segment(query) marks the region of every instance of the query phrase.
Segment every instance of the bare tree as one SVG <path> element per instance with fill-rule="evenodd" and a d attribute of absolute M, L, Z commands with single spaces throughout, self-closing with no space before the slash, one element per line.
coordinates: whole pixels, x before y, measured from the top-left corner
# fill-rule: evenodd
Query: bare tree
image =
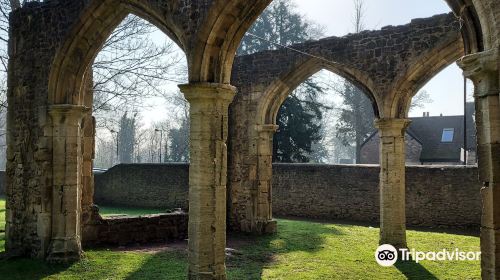
<path fill-rule="evenodd" d="M 114 117 L 116 111 L 130 111 L 144 106 L 144 99 L 163 96 L 167 94 L 167 85 L 172 82 L 177 84 L 186 82 L 179 73 L 183 73 L 185 67 L 182 68 L 184 55 L 173 41 L 157 39 L 162 35 L 157 33 L 157 28 L 153 25 L 136 16 L 130 15 L 116 29 L 108 39 L 93 64 L 94 78 L 94 111 L 100 118 Z M 109 116 L 107 112 L 113 112 Z"/>
<path fill-rule="evenodd" d="M 366 9 L 364 0 L 353 0 L 354 2 L 354 8 L 353 25 L 355 30 L 354 31 L 355 33 L 359 33 L 365 29 L 365 25 L 364 21 Z"/>

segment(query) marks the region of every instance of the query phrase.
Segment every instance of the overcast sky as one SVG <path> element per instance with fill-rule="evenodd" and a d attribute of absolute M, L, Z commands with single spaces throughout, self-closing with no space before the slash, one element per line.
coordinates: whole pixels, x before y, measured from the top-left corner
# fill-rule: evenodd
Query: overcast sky
<path fill-rule="evenodd" d="M 429 17 L 436 14 L 449 13 L 450 9 L 444 0 L 365 0 L 365 23 L 366 29 L 379 29 L 388 25 L 400 25 L 408 23 L 414 18 L 420 18 Z M 429 82 L 423 89 L 429 93 L 434 102 L 428 105 L 423 109 L 418 109 L 411 113 L 411 116 L 422 116 L 422 111 L 430 112 L 431 115 L 463 115 L 463 82 L 462 71 L 453 63 Z M 325 28 L 325 36 L 341 36 L 352 32 L 353 0 L 296 0 L 298 11 Z"/>

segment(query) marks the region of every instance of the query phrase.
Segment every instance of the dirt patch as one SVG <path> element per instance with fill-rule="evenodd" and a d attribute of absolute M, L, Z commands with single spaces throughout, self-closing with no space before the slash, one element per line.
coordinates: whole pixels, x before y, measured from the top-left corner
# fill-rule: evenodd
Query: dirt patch
<path fill-rule="evenodd" d="M 187 241 L 180 241 L 176 242 L 162 243 L 149 244 L 143 245 L 145 244 L 136 245 L 122 246 L 111 249 L 112 251 L 127 252 L 135 252 L 151 254 L 155 254 L 163 252 L 172 251 L 183 251 L 187 250 Z"/>

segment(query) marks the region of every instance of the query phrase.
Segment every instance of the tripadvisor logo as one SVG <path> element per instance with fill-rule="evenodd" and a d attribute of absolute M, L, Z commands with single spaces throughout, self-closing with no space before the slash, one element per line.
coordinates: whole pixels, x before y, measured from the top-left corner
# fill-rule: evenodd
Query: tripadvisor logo
<path fill-rule="evenodd" d="M 375 252 L 375 259 L 378 264 L 385 267 L 389 267 L 395 264 L 398 260 L 399 257 L 401 261 L 414 261 L 417 263 L 424 260 L 433 261 L 479 261 L 480 259 L 481 252 L 473 252 L 471 251 L 467 252 L 456 249 L 450 251 L 445 249 L 435 252 L 426 252 L 416 251 L 415 249 L 411 249 L 402 248 L 398 250 L 393 246 L 389 244 L 385 244 L 380 246 L 379 246 Z"/>
<path fill-rule="evenodd" d="M 397 261 L 398 257 L 396 248 L 393 246 L 389 244 L 384 244 L 380 246 L 376 250 L 375 254 L 375 258 L 378 264 L 382 266 L 387 267 L 394 265 Z"/>

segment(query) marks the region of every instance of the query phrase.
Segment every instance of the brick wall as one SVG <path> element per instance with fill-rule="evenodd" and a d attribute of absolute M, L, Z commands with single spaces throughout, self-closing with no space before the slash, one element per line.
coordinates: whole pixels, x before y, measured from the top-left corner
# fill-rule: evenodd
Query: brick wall
<path fill-rule="evenodd" d="M 379 222 L 379 197 L 378 190 L 379 170 L 378 166 L 319 165 L 301 164 L 273 164 L 273 211 L 275 216 L 291 216 L 307 218 L 337 219 L 361 222 Z M 480 224 L 481 203 L 479 190 L 481 186 L 477 179 L 477 167 L 462 167 L 416 166 L 407 168 L 407 218 L 409 226 L 475 228 Z M 118 165 L 103 174 L 96 175 L 96 200 L 98 204 L 102 202 L 141 207 L 186 208 L 188 188 L 188 164 L 151 165 Z"/>

